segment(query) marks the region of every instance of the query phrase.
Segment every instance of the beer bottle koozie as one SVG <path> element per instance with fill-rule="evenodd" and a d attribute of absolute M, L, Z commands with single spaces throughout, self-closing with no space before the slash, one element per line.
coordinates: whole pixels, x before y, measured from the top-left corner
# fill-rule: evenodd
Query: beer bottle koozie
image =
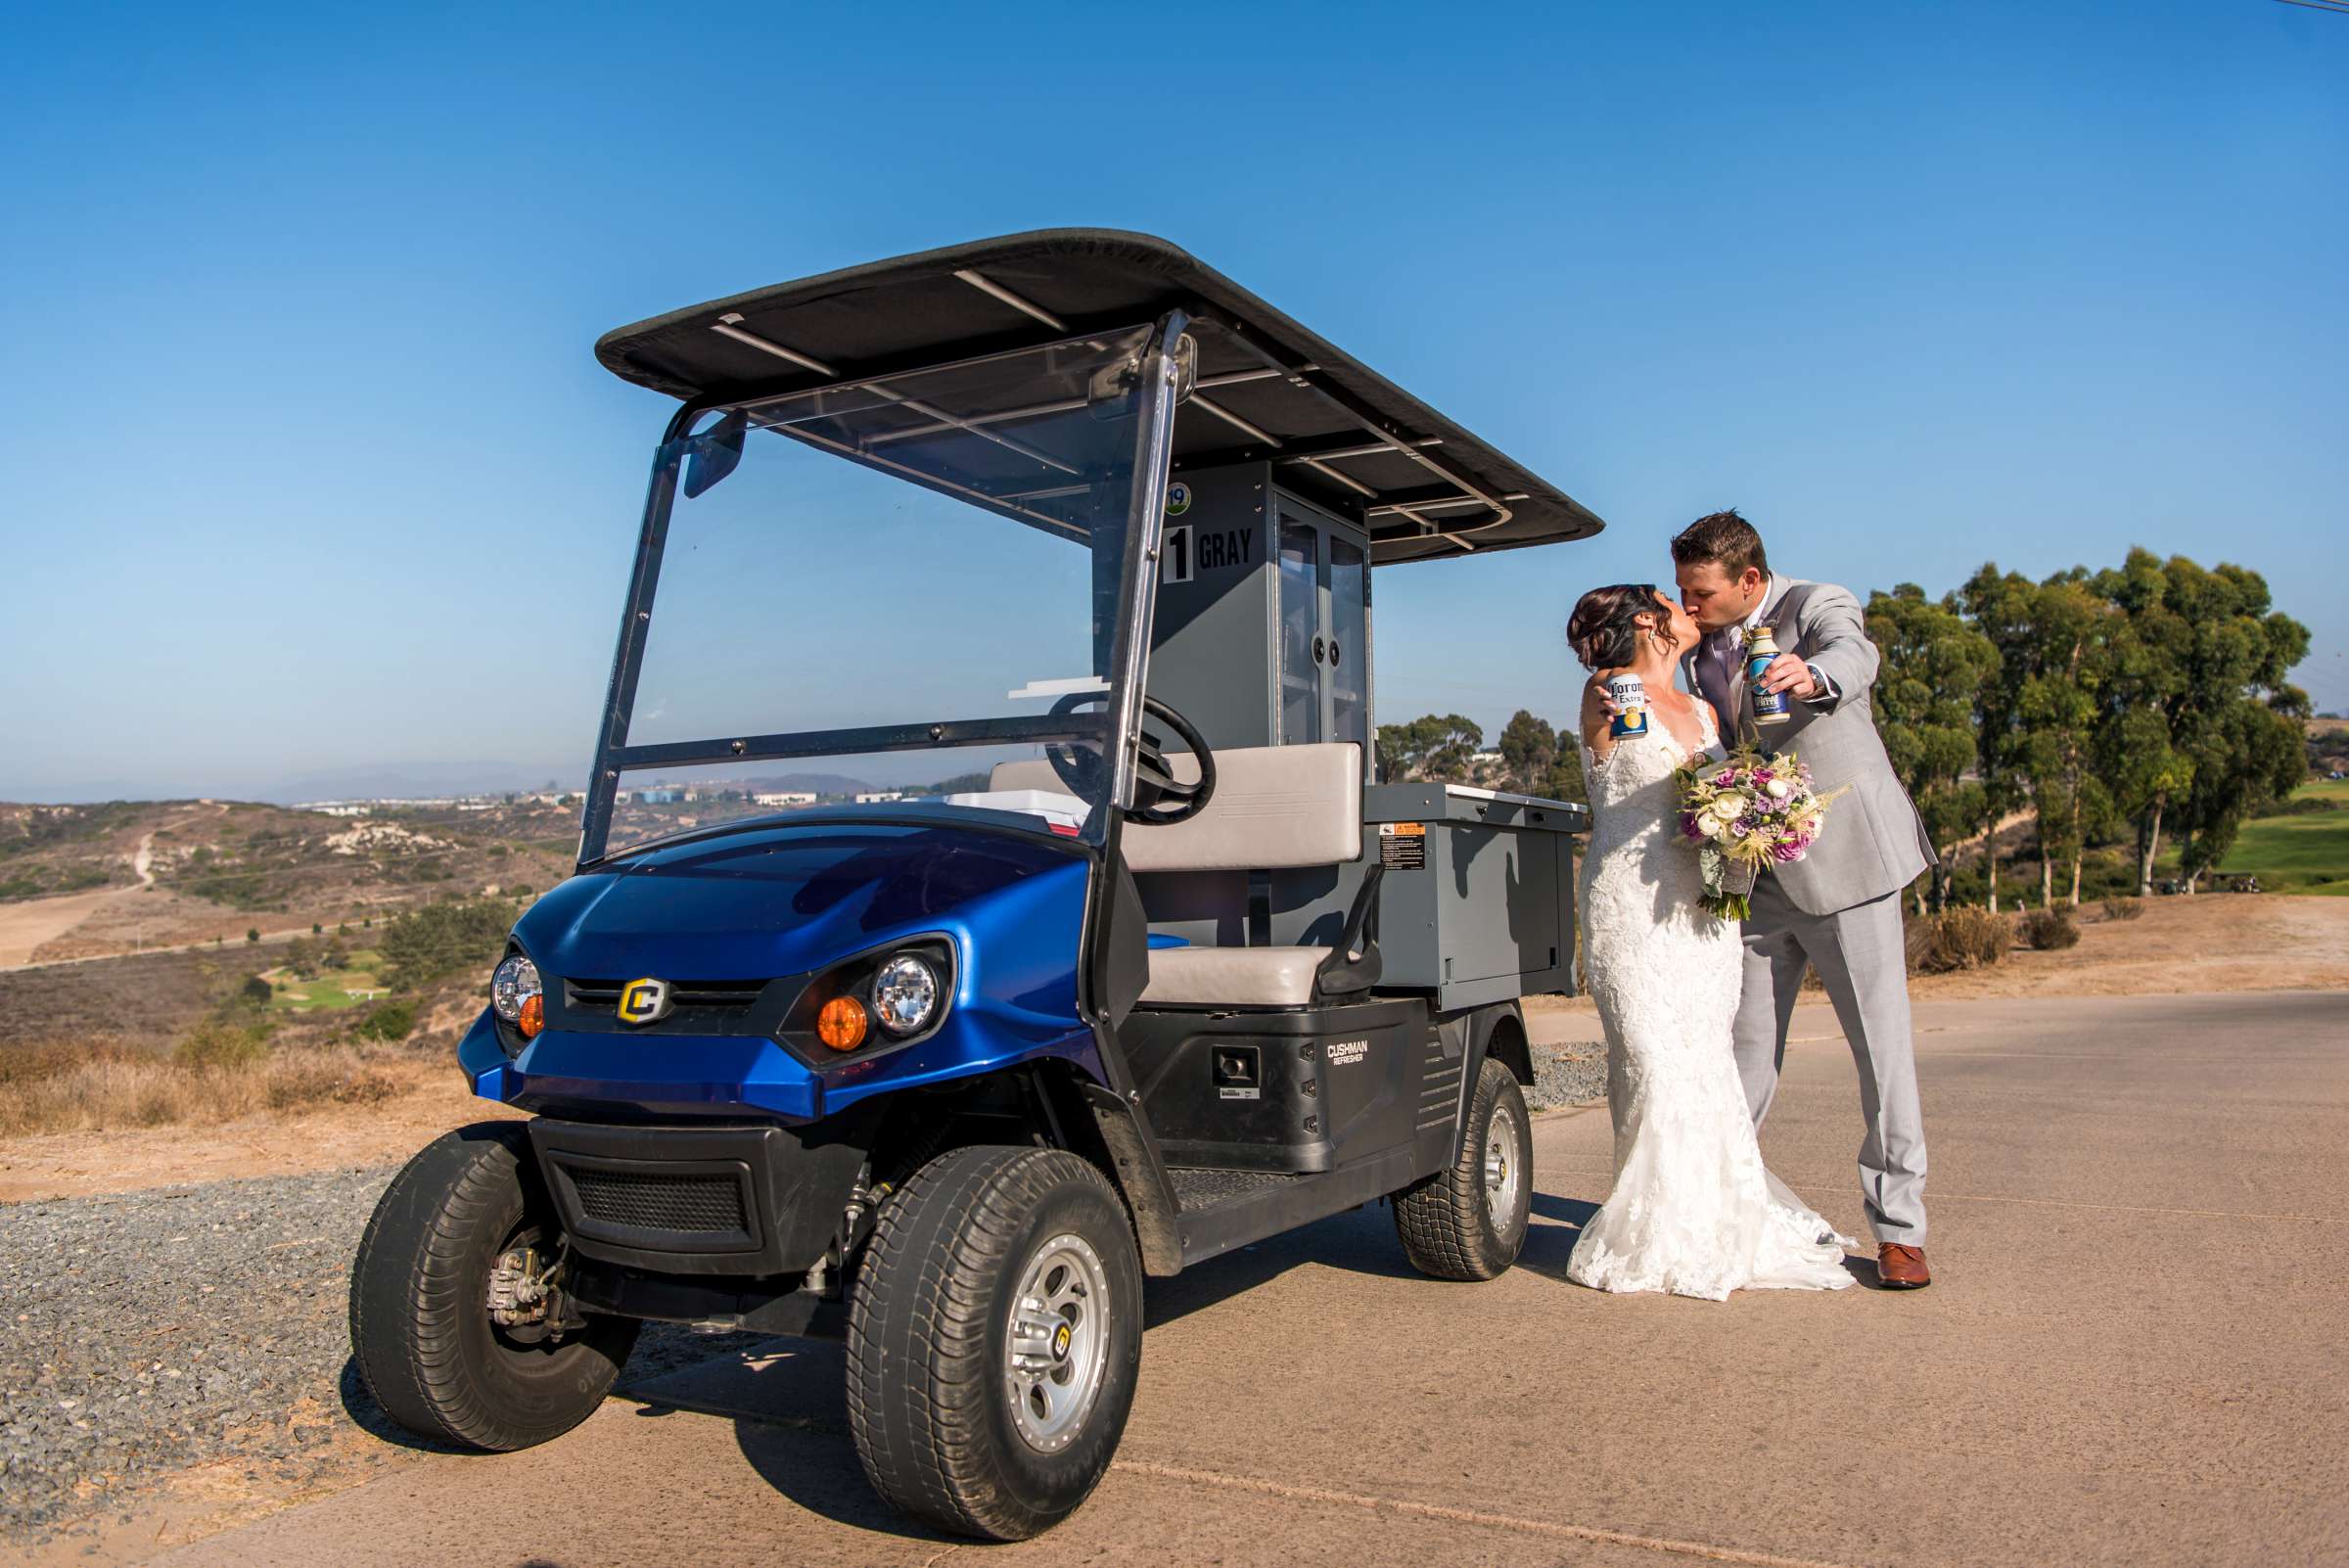
<path fill-rule="evenodd" d="M 1746 671 L 1755 719 L 1759 724 L 1770 725 L 1787 722 L 1790 717 L 1789 700 L 1784 693 L 1765 690 L 1760 683 L 1763 674 L 1780 652 L 1774 640 L 1773 627 L 1757 624 L 1746 635 Z"/>
<path fill-rule="evenodd" d="M 1642 681 L 1635 674 L 1622 673 L 1609 678 L 1606 684 L 1607 694 L 1618 710 L 1610 721 L 1610 734 L 1617 739 L 1646 734 L 1648 724 L 1647 702 Z"/>

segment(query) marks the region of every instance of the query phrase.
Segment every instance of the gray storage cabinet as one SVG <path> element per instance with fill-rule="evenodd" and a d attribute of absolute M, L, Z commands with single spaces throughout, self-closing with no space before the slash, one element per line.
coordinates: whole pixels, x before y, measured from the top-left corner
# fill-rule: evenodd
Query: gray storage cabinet
<path fill-rule="evenodd" d="M 1386 865 L 1380 896 L 1378 942 L 1384 967 L 1378 989 L 1432 991 L 1439 1013 L 1540 993 L 1575 993 L 1575 871 L 1573 835 L 1589 830 L 1589 812 L 1581 806 L 1437 783 L 1372 785 L 1364 791 L 1365 857 Z"/>

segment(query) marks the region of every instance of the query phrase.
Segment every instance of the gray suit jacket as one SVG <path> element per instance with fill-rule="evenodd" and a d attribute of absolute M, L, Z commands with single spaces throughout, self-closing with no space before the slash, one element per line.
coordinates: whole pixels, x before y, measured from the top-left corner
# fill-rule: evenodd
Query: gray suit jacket
<path fill-rule="evenodd" d="M 1819 793 L 1849 787 L 1829 807 L 1823 832 L 1803 860 L 1772 869 L 1794 907 L 1811 915 L 1828 914 L 1898 892 L 1924 871 L 1936 856 L 1914 807 L 1895 775 L 1873 722 L 1871 690 L 1879 666 L 1878 651 L 1866 635 L 1862 608 L 1852 593 L 1837 585 L 1775 576 L 1761 623 L 1772 626 L 1779 649 L 1805 660 L 1825 679 L 1831 691 L 1815 702 L 1789 698 L 1791 717 L 1784 723 L 1757 729 L 1740 657 L 1727 690 L 1720 690 L 1709 661 L 1691 654 L 1686 669 L 1690 687 L 1714 706 L 1727 743 L 1758 734 L 1765 751 L 1794 751 L 1810 768 Z"/>

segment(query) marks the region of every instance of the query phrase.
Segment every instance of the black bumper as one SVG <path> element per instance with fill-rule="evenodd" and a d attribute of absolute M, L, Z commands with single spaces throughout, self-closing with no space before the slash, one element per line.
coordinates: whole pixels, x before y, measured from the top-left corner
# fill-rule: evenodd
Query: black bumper
<path fill-rule="evenodd" d="M 574 1249 L 586 1258 L 661 1274 L 754 1276 L 803 1273 L 822 1257 L 835 1233 L 866 1152 L 861 1141 L 842 1135 L 842 1130 L 764 1127 L 617 1126 L 539 1119 L 528 1124 L 541 1173 Z"/>

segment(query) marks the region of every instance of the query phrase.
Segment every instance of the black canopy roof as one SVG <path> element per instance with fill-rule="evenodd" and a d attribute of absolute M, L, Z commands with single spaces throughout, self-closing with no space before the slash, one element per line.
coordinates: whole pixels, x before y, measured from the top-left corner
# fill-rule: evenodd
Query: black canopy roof
<path fill-rule="evenodd" d="M 1199 353 L 1197 388 L 1176 418 L 1176 472 L 1266 458 L 1280 466 L 1282 483 L 1367 524 L 1380 565 L 1591 536 L 1604 526 L 1589 510 L 1263 300 L 1163 239 L 1126 231 L 1060 229 L 1000 237 L 862 265 L 696 305 L 610 332 L 596 345 L 599 361 L 625 380 L 682 399 L 733 400 L 835 386 L 1154 320 L 1171 307 L 1190 310 Z"/>

